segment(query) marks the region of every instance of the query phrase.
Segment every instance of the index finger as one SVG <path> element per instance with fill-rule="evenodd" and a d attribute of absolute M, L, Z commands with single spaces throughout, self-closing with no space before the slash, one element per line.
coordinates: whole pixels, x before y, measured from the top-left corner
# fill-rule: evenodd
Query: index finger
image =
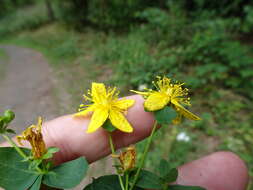
<path fill-rule="evenodd" d="M 104 129 L 100 128 L 96 132 L 89 134 L 86 133 L 86 130 L 89 123 L 90 117 L 77 118 L 72 115 L 66 115 L 47 122 L 43 126 L 43 135 L 47 146 L 55 146 L 61 149 L 55 156 L 56 163 L 59 163 L 74 159 L 81 156 L 85 156 L 88 161 L 91 162 L 95 161 L 109 154 L 110 154 L 110 150 L 108 140 L 108 134 Z M 151 131 L 152 127 L 154 123 L 154 119 L 151 113 L 144 111 L 143 104 L 143 98 L 138 95 L 126 97 L 126 98 L 133 99 L 136 101 L 135 105 L 129 109 L 126 117 L 135 130 L 131 133 L 124 133 L 120 131 L 116 131 L 113 133 L 113 137 L 115 145 L 118 148 L 131 144 L 143 139 L 149 135 Z"/>

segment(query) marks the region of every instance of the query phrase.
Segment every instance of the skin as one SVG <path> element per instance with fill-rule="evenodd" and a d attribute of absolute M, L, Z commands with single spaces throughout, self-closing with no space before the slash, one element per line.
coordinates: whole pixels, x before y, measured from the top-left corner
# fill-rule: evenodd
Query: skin
<path fill-rule="evenodd" d="M 90 134 L 85 133 L 89 122 L 90 117 L 77 118 L 72 115 L 66 115 L 47 122 L 43 124 L 43 136 L 47 147 L 51 146 L 60 147 L 60 152 L 56 153 L 54 159 L 57 164 L 71 160 L 81 156 L 85 156 L 87 160 L 91 163 L 111 153 L 108 142 L 108 134 L 101 128 L 95 132 Z M 176 184 L 187 185 L 202 186 L 209 190 L 245 190 L 248 183 L 248 172 L 244 162 L 236 155 L 230 152 L 217 152 L 199 159 L 179 167 L 179 176 Z M 143 98 L 139 94 L 125 98 L 135 99 L 136 101 L 135 105 L 128 110 L 127 118 L 134 128 L 134 132 L 129 134 L 116 131 L 113 134 L 113 139 L 117 149 L 135 143 L 143 139 L 150 134 L 154 121 L 152 114 L 144 111 L 143 104 Z M 8 143 L 3 143 L 2 146 L 9 146 Z M 29 147 L 28 143 L 23 146 Z"/>

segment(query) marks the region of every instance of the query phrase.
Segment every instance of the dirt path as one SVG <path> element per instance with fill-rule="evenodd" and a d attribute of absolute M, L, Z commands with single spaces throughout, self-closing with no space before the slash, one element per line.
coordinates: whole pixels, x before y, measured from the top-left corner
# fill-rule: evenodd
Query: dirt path
<path fill-rule="evenodd" d="M 56 98 L 53 83 L 52 73 L 49 66 L 46 61 L 41 54 L 35 51 L 29 49 L 13 46 L 0 46 L 0 48 L 3 48 L 9 58 L 1 61 L 0 64 L 5 64 L 3 65 L 5 72 L 4 77 L 0 83 L 0 113 L 7 109 L 12 109 L 16 114 L 16 118 L 12 124 L 15 129 L 18 133 L 32 123 L 35 122 L 38 116 L 42 116 L 48 120 L 58 116 L 57 109 L 54 105 Z"/>
<path fill-rule="evenodd" d="M 12 109 L 16 114 L 16 118 L 12 124 L 13 128 L 19 133 L 32 123 L 36 122 L 38 116 L 42 116 L 48 120 L 56 117 L 64 112 L 63 110 L 68 110 L 65 105 L 71 105 L 71 100 L 69 100 L 68 93 L 58 84 L 59 80 L 54 75 L 46 60 L 41 53 L 35 51 L 30 49 L 13 46 L 0 46 L 6 53 L 9 59 L 0 59 L 0 64 L 4 69 L 4 77 L 0 77 L 0 113 L 7 109 Z M 110 159 L 106 158 L 91 165 L 86 179 L 77 187 L 72 190 L 79 190 L 92 180 L 91 177 L 97 177 L 101 175 L 112 171 L 111 167 L 112 163 Z M 58 95 L 60 91 L 61 97 L 58 97 Z M 59 102 L 64 102 L 63 106 Z"/>

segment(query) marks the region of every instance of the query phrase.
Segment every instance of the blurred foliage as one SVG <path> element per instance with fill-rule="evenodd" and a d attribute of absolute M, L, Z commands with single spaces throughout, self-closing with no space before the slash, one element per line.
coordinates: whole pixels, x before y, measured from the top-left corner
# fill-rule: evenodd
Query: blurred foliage
<path fill-rule="evenodd" d="M 22 7 L 29 5 L 31 5 L 36 1 L 32 0 L 1 0 L 0 5 L 0 19 L 5 15 L 11 12 L 13 12 L 19 8 Z"/>
<path fill-rule="evenodd" d="M 227 88 L 232 88 L 248 97 L 253 97 L 252 87 L 253 85 L 253 69 L 252 71 L 253 61 L 251 56 L 252 50 L 235 39 L 235 24 L 234 20 L 217 18 L 210 20 L 199 18 L 190 22 L 186 18 L 184 11 L 180 11 L 180 7 L 173 4 L 170 8 L 177 11 L 168 12 L 156 8 L 148 9 L 139 14 L 138 17 L 146 18 L 148 22 L 142 27 L 130 32 L 127 36 L 119 37 L 112 35 L 106 42 L 104 48 L 100 52 L 101 63 L 112 63 L 116 71 L 115 80 L 129 87 L 137 87 L 142 84 L 146 84 L 152 76 L 157 75 L 166 74 L 175 75 L 185 81 L 189 81 L 190 87 L 197 88 L 213 84 Z"/>
<path fill-rule="evenodd" d="M 245 19 L 243 20 L 242 29 L 243 32 L 248 33 L 252 32 L 253 22 L 253 7 L 251 6 L 245 6 L 243 10 L 244 10 L 245 15 Z"/>
<path fill-rule="evenodd" d="M 114 28 L 122 28 L 126 29 L 136 20 L 135 15 L 137 11 L 142 10 L 146 7 L 150 6 L 154 4 L 151 0 L 146 1 L 142 0 L 127 0 L 123 1 L 119 0 L 102 0 L 104 1 L 96 0 L 91 1 L 85 0 L 58 0 L 57 5 L 58 3 L 58 10 L 61 16 L 61 20 L 73 26 L 73 25 L 79 28 L 84 26 L 88 24 L 92 24 L 92 25 L 106 30 Z"/>
<path fill-rule="evenodd" d="M 0 20 L 0 34 L 3 38 L 3 36 L 12 34 L 19 31 L 26 30 L 32 30 L 41 26 L 41 25 L 49 22 L 49 18 L 47 14 L 46 6 L 42 3 L 39 3 L 34 6 L 31 7 L 29 6 L 11 13 L 1 19 Z"/>

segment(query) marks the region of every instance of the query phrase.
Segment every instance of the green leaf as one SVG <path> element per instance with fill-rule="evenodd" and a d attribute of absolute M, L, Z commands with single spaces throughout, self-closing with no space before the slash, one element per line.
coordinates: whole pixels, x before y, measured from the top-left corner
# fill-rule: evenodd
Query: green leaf
<path fill-rule="evenodd" d="M 49 173 L 44 176 L 43 183 L 49 186 L 59 188 L 72 188 L 76 186 L 81 182 L 85 175 L 88 168 L 88 164 L 86 160 L 82 157 L 78 158 L 78 159 L 64 163 L 52 169 Z"/>
<path fill-rule="evenodd" d="M 175 168 L 171 169 L 163 178 L 163 182 L 166 183 L 171 183 L 175 181 L 176 181 L 176 180 L 178 176 L 178 170 Z"/>
<path fill-rule="evenodd" d="M 3 128 L 4 124 L 4 119 L 1 115 L 0 117 L 0 129 Z"/>
<path fill-rule="evenodd" d="M 53 157 L 53 154 L 59 151 L 59 148 L 55 147 L 49 147 L 46 154 L 43 155 L 42 159 L 48 159 Z"/>
<path fill-rule="evenodd" d="M 43 175 L 42 175 L 38 176 L 38 177 L 34 183 L 29 189 L 30 190 L 40 190 L 42 179 Z"/>
<path fill-rule="evenodd" d="M 149 171 L 145 170 L 141 170 L 139 177 L 137 181 L 136 186 L 146 189 L 160 189 L 162 188 L 162 184 L 160 178 L 155 174 Z"/>
<path fill-rule="evenodd" d="M 0 186 L 8 190 L 17 190 L 17 186 L 19 190 L 25 190 L 29 188 L 32 185 L 39 175 L 34 171 L 28 170 L 29 164 L 28 162 L 22 162 L 22 157 L 18 154 L 14 148 L 8 147 L 2 147 L 4 148 L 0 148 Z M 30 150 L 26 149 L 21 149 L 27 153 Z"/>
<path fill-rule="evenodd" d="M 107 119 L 105 123 L 104 122 L 103 127 L 106 131 L 111 132 L 115 131 L 116 129 L 111 123 L 109 119 Z"/>
<path fill-rule="evenodd" d="M 5 131 L 12 134 L 16 134 L 16 132 L 12 129 L 8 129 Z"/>
<path fill-rule="evenodd" d="M 51 153 L 55 153 L 59 151 L 60 149 L 56 147 L 49 147 L 47 151 L 47 152 Z"/>
<path fill-rule="evenodd" d="M 201 187 L 195 186 L 189 186 L 175 185 L 169 185 L 167 189 L 170 190 L 204 190 L 206 189 Z"/>
<path fill-rule="evenodd" d="M 105 176 L 102 176 L 96 179 L 93 179 L 93 182 L 84 188 L 83 190 L 121 190 L 120 183 L 119 185 L 119 180 L 117 175 L 109 175 Z"/>
<path fill-rule="evenodd" d="M 121 190 L 121 189 L 118 177 L 117 175 L 108 175 L 106 176 L 102 176 L 96 179 L 93 179 L 93 182 L 85 187 L 83 190 Z M 135 186 L 134 190 L 143 190 L 142 188 L 136 187 Z"/>
<path fill-rule="evenodd" d="M 177 115 L 176 111 L 172 108 L 168 106 L 167 106 L 162 109 L 154 112 L 154 114 L 156 121 L 160 124 L 171 124 L 173 119 L 175 119 Z"/>
<path fill-rule="evenodd" d="M 163 159 L 162 160 L 161 159 L 158 167 L 158 171 L 161 177 L 163 177 L 167 175 L 170 170 L 171 169 L 167 160 Z"/>

